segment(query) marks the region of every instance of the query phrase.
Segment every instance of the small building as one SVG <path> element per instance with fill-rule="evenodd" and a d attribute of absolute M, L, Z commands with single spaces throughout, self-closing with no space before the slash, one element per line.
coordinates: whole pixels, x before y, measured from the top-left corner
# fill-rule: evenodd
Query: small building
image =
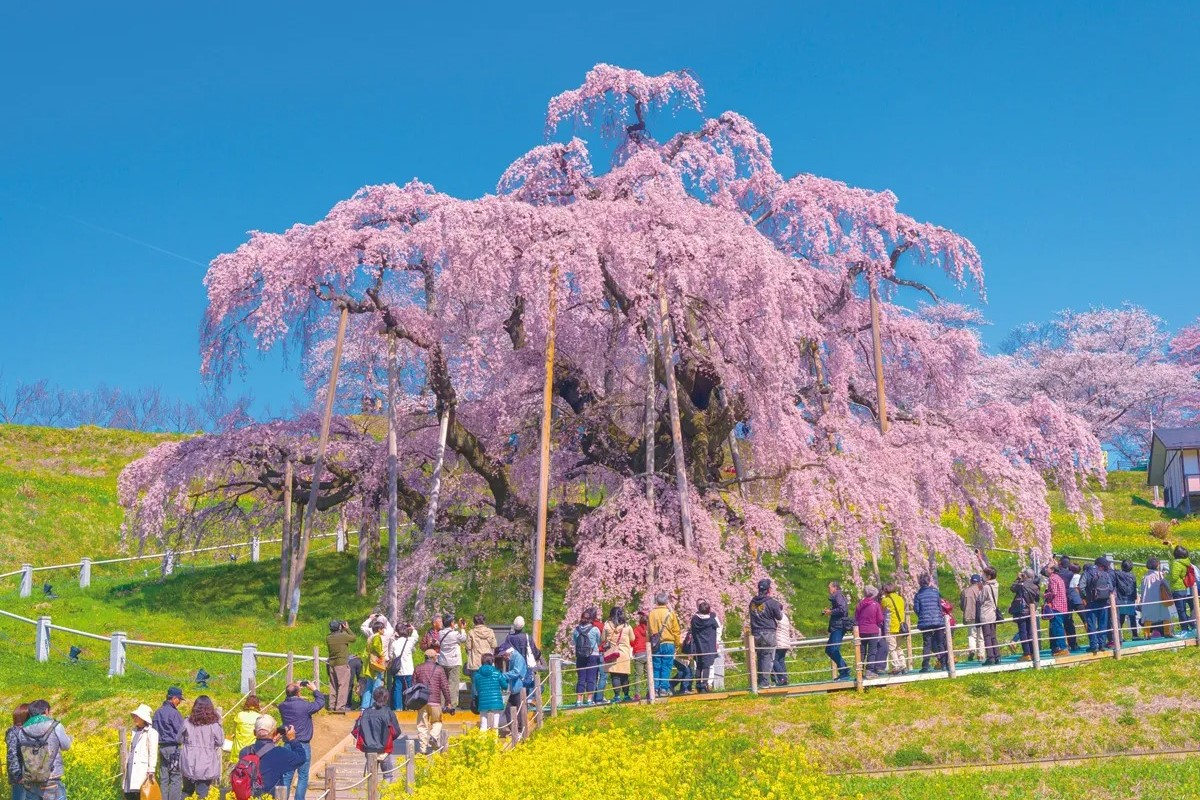
<path fill-rule="evenodd" d="M 1181 508 L 1190 514 L 1194 509 L 1200 512 L 1200 426 L 1185 428 L 1167 428 L 1156 430 L 1152 438 L 1147 473 L 1148 486 L 1163 488 L 1163 505 L 1168 508 Z"/>

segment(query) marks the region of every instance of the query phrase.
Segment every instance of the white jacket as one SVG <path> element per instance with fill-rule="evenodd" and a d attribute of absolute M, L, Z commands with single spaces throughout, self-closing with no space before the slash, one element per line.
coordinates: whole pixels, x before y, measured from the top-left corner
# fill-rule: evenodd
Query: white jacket
<path fill-rule="evenodd" d="M 158 746 L 159 736 L 157 731 L 148 726 L 139 730 L 132 731 L 125 769 L 125 776 L 122 788 L 124 792 L 138 792 L 148 776 L 154 775 L 158 760 Z"/>
<path fill-rule="evenodd" d="M 396 632 L 391 623 L 384 614 L 371 614 L 366 619 L 359 628 L 369 641 L 373 633 L 371 626 L 375 620 L 383 621 L 384 627 L 381 632 L 382 638 L 383 652 L 386 654 L 390 652 L 390 647 L 396 636 Z"/>
<path fill-rule="evenodd" d="M 419 636 L 418 631 L 414 630 L 409 637 L 397 636 L 393 641 L 388 652 L 389 665 L 391 660 L 400 657 L 400 666 L 397 675 L 412 675 L 414 671 L 413 655 L 418 646 Z"/>

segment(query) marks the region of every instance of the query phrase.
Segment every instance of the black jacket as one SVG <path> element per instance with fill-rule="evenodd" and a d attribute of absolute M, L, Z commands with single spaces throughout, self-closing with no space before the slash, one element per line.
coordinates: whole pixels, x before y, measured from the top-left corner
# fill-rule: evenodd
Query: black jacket
<path fill-rule="evenodd" d="M 702 616 L 698 614 L 692 617 L 690 623 L 691 640 L 696 654 L 705 655 L 711 655 L 717 653 L 717 637 L 718 623 L 715 615 Z"/>
<path fill-rule="evenodd" d="M 394 739 L 401 734 L 401 729 L 394 712 L 389 708 L 376 708 L 372 707 L 362 713 L 355 727 L 362 737 L 364 752 L 373 753 L 386 752 Z"/>
<path fill-rule="evenodd" d="M 749 605 L 749 616 L 751 633 L 756 636 L 769 634 L 773 635 L 776 630 L 778 621 L 782 619 L 783 613 L 781 604 L 768 594 L 759 594 L 752 599 Z"/>
<path fill-rule="evenodd" d="M 1137 596 L 1137 582 L 1132 572 L 1116 571 L 1112 573 L 1115 584 L 1118 604 L 1132 604 L 1136 602 Z"/>
<path fill-rule="evenodd" d="M 840 590 L 830 597 L 830 611 L 828 627 L 828 631 L 843 630 L 848 613 L 848 602 L 844 594 Z"/>

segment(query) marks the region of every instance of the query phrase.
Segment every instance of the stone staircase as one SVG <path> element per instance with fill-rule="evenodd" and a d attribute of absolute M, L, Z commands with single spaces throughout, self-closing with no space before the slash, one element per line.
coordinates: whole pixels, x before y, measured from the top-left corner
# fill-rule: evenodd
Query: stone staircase
<path fill-rule="evenodd" d="M 309 794 L 315 797 L 325 790 L 325 778 L 330 766 L 335 767 L 338 800 L 374 800 L 368 797 L 366 782 L 364 781 L 365 755 L 355 747 L 352 738 L 348 737 L 315 766 L 310 778 Z M 446 738 L 452 738 L 476 727 L 478 723 L 474 715 L 458 712 L 457 719 L 443 720 L 443 731 Z M 392 777 L 393 782 L 402 783 L 405 779 L 405 761 L 402 737 L 396 741 L 395 764 L 397 769 Z M 401 736 L 411 738 L 415 741 L 417 734 L 415 721 L 406 720 L 405 716 L 414 717 L 416 715 L 400 713 L 399 717 L 401 724 Z M 352 784 L 360 784 L 350 789 Z M 471 719 L 461 719 L 465 716 Z"/>

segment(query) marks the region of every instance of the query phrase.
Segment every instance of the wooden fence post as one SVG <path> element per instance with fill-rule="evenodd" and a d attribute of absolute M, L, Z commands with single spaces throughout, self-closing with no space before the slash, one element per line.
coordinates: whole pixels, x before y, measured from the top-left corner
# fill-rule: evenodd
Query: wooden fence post
<path fill-rule="evenodd" d="M 370 757 L 368 760 L 368 771 L 366 787 L 367 800 L 379 800 L 379 791 L 380 775 L 379 762 L 377 757 Z"/>
<path fill-rule="evenodd" d="M 535 678 L 534 699 L 534 715 L 535 729 L 540 730 L 544 723 L 544 715 L 542 689 L 542 681 Z"/>
<path fill-rule="evenodd" d="M 1029 605 L 1030 622 L 1031 654 L 1032 663 L 1034 669 L 1039 669 L 1041 665 L 1040 634 L 1040 613 L 1034 605 Z"/>
<path fill-rule="evenodd" d="M 854 680 L 856 692 L 863 693 L 863 670 L 862 647 L 859 627 L 856 623 L 852 630 L 853 644 L 852 654 L 854 662 Z"/>
<path fill-rule="evenodd" d="M 1195 640 L 1197 645 L 1200 646 L 1200 584 L 1194 584 L 1191 588 L 1192 601 L 1193 621 L 1195 624 Z"/>
<path fill-rule="evenodd" d="M 337 778 L 336 765 L 331 763 L 326 765 L 325 770 L 325 789 L 326 791 L 325 800 L 337 800 Z"/>
<path fill-rule="evenodd" d="M 128 759 L 128 752 L 127 729 L 123 726 L 118 726 L 120 773 L 121 785 L 124 786 L 126 773 L 126 767 Z M 157 764 L 152 767 L 157 769 Z"/>
<path fill-rule="evenodd" d="M 913 636 L 910 624 L 907 634 L 905 634 L 906 638 L 907 661 L 906 666 L 908 670 L 912 670 L 914 668 L 913 655 Z"/>
<path fill-rule="evenodd" d="M 313 651 L 313 677 L 312 682 L 314 687 L 320 689 L 320 650 L 319 646 L 314 646 Z"/>
<path fill-rule="evenodd" d="M 287 787 L 277 786 L 273 788 L 273 794 L 274 800 L 287 800 L 289 790 Z"/>
<path fill-rule="evenodd" d="M 1114 658 L 1119 660 L 1121 657 L 1122 644 L 1121 631 L 1115 592 L 1109 596 L 1110 624 L 1110 628 L 1112 639 Z"/>
<path fill-rule="evenodd" d="M 749 693 L 755 696 L 758 692 L 758 685 L 757 662 L 756 648 L 753 635 L 748 629 L 745 635 L 747 658 L 747 670 L 749 677 Z"/>
<path fill-rule="evenodd" d="M 288 649 L 287 654 L 286 683 L 290 684 L 294 681 L 294 652 Z"/>
<path fill-rule="evenodd" d="M 558 655 L 551 655 L 549 660 L 551 693 L 550 701 L 552 718 L 558 716 L 562 682 L 562 657 Z"/>
<path fill-rule="evenodd" d="M 405 780 L 406 792 L 410 794 L 415 791 L 415 749 L 414 740 L 410 737 L 405 737 L 405 757 L 406 761 L 405 774 Z M 330 795 L 330 800 L 337 800 Z"/>
<path fill-rule="evenodd" d="M 948 615 L 944 615 L 944 633 L 946 649 L 945 657 L 949 677 L 953 678 L 956 677 L 956 664 L 954 656 L 954 652 L 952 634 L 951 617 Z"/>

